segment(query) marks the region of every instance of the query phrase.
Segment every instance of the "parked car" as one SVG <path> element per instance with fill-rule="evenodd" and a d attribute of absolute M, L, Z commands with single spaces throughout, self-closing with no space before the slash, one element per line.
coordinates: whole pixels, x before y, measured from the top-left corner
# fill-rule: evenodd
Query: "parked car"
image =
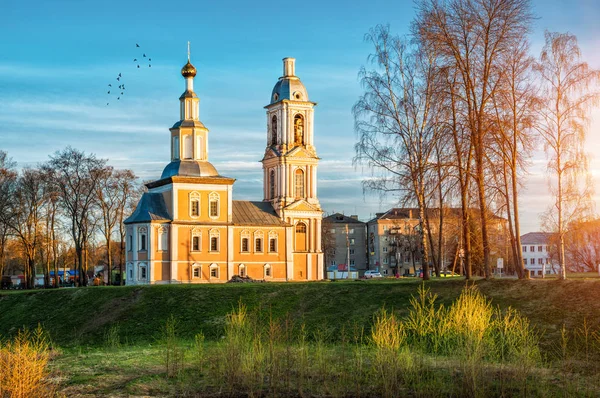
<path fill-rule="evenodd" d="M 448 270 L 444 271 L 441 271 L 440 273 L 440 277 L 458 277 L 462 276 L 458 274 Z"/>
<path fill-rule="evenodd" d="M 367 270 L 366 272 L 365 270 L 364 278 L 366 279 L 377 278 L 381 278 L 383 277 L 381 273 L 379 271 L 371 270 Z"/>

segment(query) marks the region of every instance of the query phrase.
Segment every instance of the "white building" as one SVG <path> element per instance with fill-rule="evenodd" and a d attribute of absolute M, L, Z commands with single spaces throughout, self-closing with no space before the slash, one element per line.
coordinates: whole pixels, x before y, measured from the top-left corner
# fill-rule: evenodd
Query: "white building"
<path fill-rule="evenodd" d="M 525 269 L 529 270 L 532 277 L 541 277 L 544 275 L 555 274 L 559 274 L 559 267 L 558 262 L 552 260 L 549 252 L 548 245 L 550 234 L 542 232 L 532 232 L 521 236 L 522 254 Z"/>

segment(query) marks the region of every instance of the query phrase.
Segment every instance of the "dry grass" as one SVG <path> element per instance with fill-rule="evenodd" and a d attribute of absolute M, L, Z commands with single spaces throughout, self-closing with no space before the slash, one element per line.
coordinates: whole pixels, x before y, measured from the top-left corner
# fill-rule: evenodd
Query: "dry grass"
<path fill-rule="evenodd" d="M 0 397 L 25 398 L 47 397 L 54 394 L 54 387 L 48 380 L 49 376 L 48 363 L 50 358 L 49 343 L 40 326 L 32 332 L 21 330 L 13 340 L 0 345 Z"/>

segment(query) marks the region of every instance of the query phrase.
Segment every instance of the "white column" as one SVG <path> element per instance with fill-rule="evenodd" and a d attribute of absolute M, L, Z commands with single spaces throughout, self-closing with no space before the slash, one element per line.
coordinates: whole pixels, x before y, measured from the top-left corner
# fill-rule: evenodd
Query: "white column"
<path fill-rule="evenodd" d="M 227 280 L 230 280 L 234 274 L 234 264 L 233 260 L 234 256 L 234 232 L 232 226 L 228 226 L 227 229 Z"/>
<path fill-rule="evenodd" d="M 294 236 L 293 231 L 293 227 L 286 227 L 286 262 L 287 280 L 293 280 L 294 259 L 293 248 L 293 242 Z"/>
<path fill-rule="evenodd" d="M 308 251 L 313 253 L 314 249 L 314 221 L 311 217 L 308 220 L 308 226 L 307 230 L 308 236 Z"/>
<path fill-rule="evenodd" d="M 268 186 L 270 183 L 268 176 L 267 168 L 265 167 L 263 167 L 263 198 L 268 198 Z"/>
<path fill-rule="evenodd" d="M 147 266 L 147 272 L 146 279 L 148 282 L 145 283 L 150 283 L 153 281 L 152 272 L 152 254 L 156 247 L 157 247 L 153 242 L 153 231 L 152 226 L 151 224 L 147 224 L 148 235 L 147 240 L 148 240 L 147 245 L 148 250 L 147 252 L 148 254 L 147 259 L 148 257 Z"/>
<path fill-rule="evenodd" d="M 322 220 L 317 218 L 316 223 L 316 251 L 318 252 L 322 252 Z"/>
<path fill-rule="evenodd" d="M 170 275 L 171 283 L 177 282 L 178 256 L 178 238 L 177 240 L 178 232 L 177 227 L 171 223 L 171 231 L 170 240 L 171 244 L 170 257 Z"/>
<path fill-rule="evenodd" d="M 322 280 L 324 276 L 324 269 L 323 264 L 324 258 L 323 253 L 319 253 L 318 255 L 317 253 L 317 270 L 318 274 L 317 276 L 317 280 Z"/>
<path fill-rule="evenodd" d="M 307 167 L 307 182 L 308 192 L 307 197 L 311 199 L 314 195 L 313 186 L 313 170 L 314 166 L 310 165 L 308 166 Z"/>
<path fill-rule="evenodd" d="M 306 255 L 307 273 L 307 280 L 312 280 L 312 257 L 313 257 L 311 253 L 307 253 Z"/>
<path fill-rule="evenodd" d="M 232 185 L 228 185 L 227 189 L 228 217 L 228 222 L 232 222 Z"/>
<path fill-rule="evenodd" d="M 281 126 L 281 132 L 282 144 L 287 144 L 288 142 L 288 123 L 289 125 L 286 115 L 286 111 L 287 105 L 283 104 L 285 105 L 280 109 L 279 115 L 279 119 L 282 125 Z"/>
<path fill-rule="evenodd" d="M 312 108 L 309 112 L 310 127 L 309 130 L 309 144 L 312 146 L 314 146 L 314 113 Z"/>
<path fill-rule="evenodd" d="M 171 196 L 173 213 L 172 216 L 173 220 L 179 219 L 178 218 L 178 208 L 176 187 L 174 183 L 172 186 Z"/>
<path fill-rule="evenodd" d="M 312 175 L 313 181 L 313 196 L 316 200 L 317 196 L 317 167 L 315 164 L 313 167 L 313 177 Z"/>
<path fill-rule="evenodd" d="M 129 278 L 129 274 L 127 275 L 127 279 L 126 279 L 128 283 L 131 282 L 135 284 L 137 284 L 135 276 L 135 271 L 137 266 L 138 256 L 138 228 L 139 226 L 134 224 L 132 229 L 132 246 L 133 256 L 132 260 L 131 269 L 133 269 L 133 276 L 130 280 Z"/>

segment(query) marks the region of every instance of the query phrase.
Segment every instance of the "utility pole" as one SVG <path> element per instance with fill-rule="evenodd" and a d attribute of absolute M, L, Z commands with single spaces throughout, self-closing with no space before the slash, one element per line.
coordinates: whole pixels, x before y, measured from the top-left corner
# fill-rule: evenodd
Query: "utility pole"
<path fill-rule="evenodd" d="M 347 270 L 347 274 L 346 279 L 349 279 L 350 265 L 350 250 L 349 237 L 349 233 L 348 224 L 346 223 L 345 227 L 346 231 L 346 235 L 347 251 L 346 262 Z"/>

